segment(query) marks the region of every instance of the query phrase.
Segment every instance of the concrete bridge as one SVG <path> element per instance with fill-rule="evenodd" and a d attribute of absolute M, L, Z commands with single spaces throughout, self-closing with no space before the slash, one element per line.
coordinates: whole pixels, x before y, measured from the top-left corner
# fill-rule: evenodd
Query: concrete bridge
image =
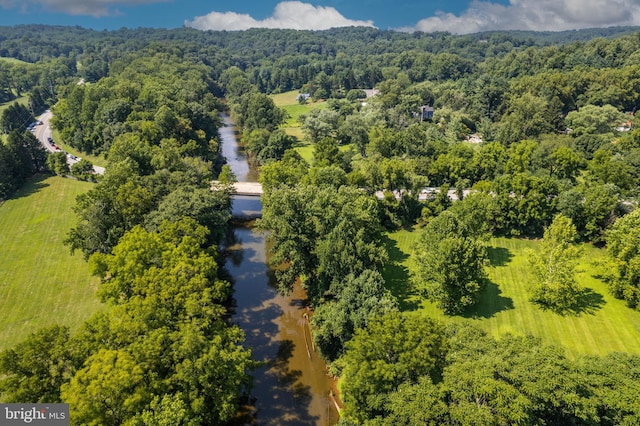
<path fill-rule="evenodd" d="M 254 196 L 261 196 L 263 193 L 262 185 L 258 182 L 235 182 L 233 185 L 237 195 Z M 440 192 L 440 189 L 436 187 L 430 187 L 426 188 L 423 188 L 418 197 L 419 201 L 426 201 L 435 198 L 436 194 Z M 456 190 L 448 190 L 448 197 L 453 201 L 458 201 L 458 195 Z M 397 200 L 403 197 L 403 191 L 392 191 L 392 193 Z M 384 199 L 384 191 L 376 191 L 375 196 L 380 200 Z M 212 188 L 215 189 L 221 185 L 218 181 L 212 181 Z M 472 191 L 466 188 L 463 192 L 464 197 L 468 196 Z"/>
<path fill-rule="evenodd" d="M 233 185 L 237 195 L 260 196 L 264 193 L 263 192 L 262 185 L 258 182 L 235 182 Z M 212 181 L 212 188 L 216 188 L 221 185 L 219 181 Z"/>

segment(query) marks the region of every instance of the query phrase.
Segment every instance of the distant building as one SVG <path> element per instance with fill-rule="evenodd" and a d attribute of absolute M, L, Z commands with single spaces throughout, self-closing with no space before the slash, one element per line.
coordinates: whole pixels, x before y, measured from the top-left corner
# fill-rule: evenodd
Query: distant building
<path fill-rule="evenodd" d="M 626 132 L 630 131 L 632 127 L 632 122 L 630 121 L 628 121 L 616 127 L 615 128 L 616 131 L 621 132 Z"/>
<path fill-rule="evenodd" d="M 425 105 L 420 107 L 420 112 L 419 117 L 420 115 L 420 121 L 428 120 L 432 120 L 434 115 L 434 108 L 430 106 Z"/>
<path fill-rule="evenodd" d="M 300 93 L 297 97 L 297 101 L 300 102 L 306 102 L 309 100 L 310 96 L 310 94 L 308 93 Z"/>

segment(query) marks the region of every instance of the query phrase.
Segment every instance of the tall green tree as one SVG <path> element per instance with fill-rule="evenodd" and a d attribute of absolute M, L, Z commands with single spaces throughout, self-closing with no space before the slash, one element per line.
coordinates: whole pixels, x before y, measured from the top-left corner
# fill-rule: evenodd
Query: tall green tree
<path fill-rule="evenodd" d="M 40 330 L 30 335 L 23 341 L 11 348 L 0 353 L 0 396 L 3 402 L 17 403 L 26 401 L 48 403 L 61 402 L 60 389 L 61 385 L 67 382 L 70 378 L 81 365 L 82 361 L 73 355 L 74 350 L 69 334 L 69 328 L 55 325 Z"/>
<path fill-rule="evenodd" d="M 629 118 L 616 108 L 610 105 L 599 106 L 593 105 L 585 105 L 578 110 L 569 112 L 565 119 L 568 126 L 572 129 L 572 133 L 576 136 L 596 134 L 599 133 L 612 133 L 614 127 L 621 124 Z"/>
<path fill-rule="evenodd" d="M 577 304 L 580 290 L 575 277 L 578 258 L 580 254 L 579 248 L 574 244 L 577 236 L 577 231 L 570 218 L 561 215 L 557 215 L 550 226 L 546 229 L 538 251 L 529 251 L 529 259 L 535 278 L 531 291 L 531 300 L 547 308 L 562 312 L 572 309 Z"/>
<path fill-rule="evenodd" d="M 338 128 L 339 113 L 331 109 L 313 109 L 308 113 L 300 117 L 302 130 L 308 139 L 313 143 L 315 143 L 325 138 L 333 138 Z"/>
<path fill-rule="evenodd" d="M 347 345 L 347 351 L 341 361 L 343 365 L 342 386 L 342 398 L 345 404 L 345 416 L 359 422 L 385 413 L 389 394 L 405 383 L 415 384 L 422 376 L 436 382 L 441 376 L 444 359 L 447 349 L 443 326 L 432 319 L 393 313 L 380 317 L 373 317 L 366 328 L 357 330 L 353 338 Z"/>
<path fill-rule="evenodd" d="M 229 297 L 230 284 L 218 278 L 218 269 L 213 250 L 207 248 L 207 230 L 191 218 L 181 218 L 172 223 L 165 221 L 157 231 L 147 231 L 139 225 L 127 232 L 110 254 L 95 253 L 90 257 L 91 270 L 103 280 L 99 290 L 100 298 L 111 305 L 106 316 L 99 317 L 83 328 L 78 340 L 90 350 L 84 366 L 61 391 L 78 418 L 87 423 L 120 424 L 147 417 L 160 398 L 166 397 L 186 410 L 183 419 L 204 424 L 219 424 L 227 422 L 238 410 L 238 396 L 249 384 L 247 372 L 254 366 L 250 352 L 242 347 L 243 333 L 238 327 L 229 327 L 224 318 L 226 311 L 221 304 Z"/>
<path fill-rule="evenodd" d="M 630 307 L 637 307 L 640 303 L 640 210 L 636 210 L 631 213 L 617 220 L 606 234 L 605 238 L 608 254 L 612 262 L 613 272 L 608 278 L 608 283 L 613 296 L 625 300 Z"/>
<path fill-rule="evenodd" d="M 292 149 L 288 149 L 281 160 L 267 163 L 261 167 L 260 172 L 259 180 L 263 187 L 263 191 L 268 191 L 276 186 L 283 185 L 293 187 L 299 184 L 308 171 L 309 166 L 306 161 L 302 158 L 298 152 Z"/>
<path fill-rule="evenodd" d="M 81 159 L 81 160 L 71 165 L 70 169 L 72 176 L 76 177 L 76 178 L 85 180 L 94 178 L 93 173 L 94 175 L 94 171 L 93 164 L 89 160 L 85 159 Z"/>
<path fill-rule="evenodd" d="M 299 186 L 292 188 L 281 186 L 272 189 L 263 196 L 263 216 L 258 226 L 271 231 L 272 251 L 272 261 L 275 265 L 284 266 L 275 272 L 282 290 L 288 291 L 299 276 L 312 301 L 316 302 L 328 292 L 335 295 L 339 288 L 339 283 L 350 274 L 358 275 L 368 269 L 378 270 L 387 259 L 386 251 L 381 243 L 382 231 L 379 208 L 376 200 L 359 189 L 343 186 L 337 189 L 327 185 L 320 188 L 309 186 Z"/>
<path fill-rule="evenodd" d="M 380 316 L 398 310 L 398 305 L 396 300 L 384 286 L 384 279 L 378 271 L 366 270 L 357 277 L 351 275 L 347 276 L 341 284 L 342 289 L 334 300 L 326 302 L 318 306 L 313 315 L 312 322 L 314 329 L 313 337 L 323 356 L 330 361 L 334 361 L 343 353 L 345 344 L 350 341 L 356 329 L 366 328 L 371 318 Z"/>
<path fill-rule="evenodd" d="M 101 350 L 86 361 L 85 366 L 76 373 L 70 383 L 63 385 L 61 395 L 63 400 L 69 404 L 71 417 L 78 423 L 85 424 L 117 425 L 125 422 L 144 407 L 150 397 L 149 391 L 142 367 L 136 363 L 132 356 L 123 350 Z"/>
<path fill-rule="evenodd" d="M 506 174 L 498 177 L 492 182 L 491 187 L 495 194 L 494 203 L 498 212 L 495 217 L 496 230 L 507 235 L 516 235 L 537 236 L 542 235 L 544 229 L 553 219 L 555 204 L 555 200 L 558 190 L 558 183 L 554 178 L 547 176 L 540 177 L 529 173 L 520 173 L 513 175 Z"/>
<path fill-rule="evenodd" d="M 68 164 L 66 154 L 63 152 L 54 152 L 56 153 L 49 154 L 46 163 L 48 169 L 52 172 L 59 176 L 63 176 L 69 173 L 70 169 Z"/>
<path fill-rule="evenodd" d="M 14 191 L 17 185 L 16 178 L 14 171 L 15 164 L 12 153 L 4 143 L 0 143 L 0 198 L 4 199 L 5 198 Z"/>
<path fill-rule="evenodd" d="M 15 130 L 20 131 L 24 131 L 27 127 L 30 124 L 35 120 L 33 116 L 26 106 L 16 102 L 4 109 L 0 118 L 0 131 L 7 133 Z"/>
<path fill-rule="evenodd" d="M 239 102 L 234 105 L 235 116 L 238 118 L 237 122 L 245 131 L 249 132 L 260 129 L 264 129 L 270 132 L 276 130 L 286 117 L 285 111 L 275 106 L 273 100 L 266 94 L 250 92 L 240 97 Z"/>
<path fill-rule="evenodd" d="M 317 141 L 314 147 L 313 162 L 313 166 L 330 166 L 334 165 L 339 166 L 343 164 L 343 153 L 340 151 L 336 140 L 332 138 L 327 137 Z"/>
<path fill-rule="evenodd" d="M 455 314 L 459 313 L 476 302 L 483 288 L 486 275 L 484 268 L 487 261 L 486 249 L 483 243 L 454 212 L 445 211 L 430 222 L 425 228 L 416 244 L 412 260 L 414 285 L 422 291 L 442 309 L 448 314 Z"/>
<path fill-rule="evenodd" d="M 7 138 L 7 146 L 13 153 L 15 164 L 22 181 L 35 173 L 45 170 L 47 154 L 46 150 L 32 133 L 28 131 L 11 131 Z"/>

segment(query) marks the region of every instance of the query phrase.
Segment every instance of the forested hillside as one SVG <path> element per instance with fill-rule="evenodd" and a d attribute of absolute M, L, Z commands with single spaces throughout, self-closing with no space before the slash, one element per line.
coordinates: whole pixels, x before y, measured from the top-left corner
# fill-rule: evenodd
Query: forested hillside
<path fill-rule="evenodd" d="M 640 181 L 640 132 L 635 114 L 640 105 L 640 32 L 628 28 L 557 33 L 497 32 L 459 36 L 443 33 L 402 33 L 366 28 L 347 28 L 324 31 L 262 30 L 223 32 L 142 29 L 96 32 L 79 28 L 28 26 L 0 29 L 0 55 L 28 62 L 0 61 L 0 87 L 8 100 L 22 93 L 37 94 L 55 113 L 53 124 L 66 143 L 82 151 L 107 157 L 107 174 L 77 202 L 78 225 L 68 233 L 67 246 L 84 254 L 93 272 L 103 280 L 98 295 L 111 309 L 91 319 L 75 335 L 58 326 L 37 334 L 0 356 L 2 401 L 67 401 L 80 423 L 121 424 L 223 424 L 235 416 L 253 364 L 236 327 L 227 325 L 225 305 L 231 291 L 220 270 L 218 250 L 229 216 L 231 190 L 211 191 L 209 183 L 221 170 L 218 133 L 220 111 L 228 109 L 259 172 L 264 191 L 261 228 L 271 231 L 271 259 L 281 291 L 301 283 L 310 300 L 314 341 L 341 384 L 344 424 L 635 424 L 640 422 L 640 358 L 637 353 L 568 358 L 561 349 L 529 336 L 506 336 L 498 340 L 456 320 L 440 323 L 398 300 L 399 288 L 433 303 L 449 318 L 473 317 L 488 284 L 488 239 L 492 236 L 539 239 L 540 250 L 530 252 L 530 304 L 561 319 L 594 311 L 576 275 L 581 244 L 608 248 L 597 274 L 627 311 L 640 305 L 640 224 L 637 207 Z M 390 284 L 383 273 L 392 256 L 387 235 L 402 228 L 418 234 L 404 280 Z M 299 94 L 301 139 L 282 130 L 288 114 L 274 102 L 272 95 L 292 91 Z M 33 363 L 33 347 L 51 347 L 45 360 Z M 297 151 L 304 145 L 313 149 L 313 160 L 307 163 Z M 104 409 L 106 395 L 116 398 L 118 410 Z"/>

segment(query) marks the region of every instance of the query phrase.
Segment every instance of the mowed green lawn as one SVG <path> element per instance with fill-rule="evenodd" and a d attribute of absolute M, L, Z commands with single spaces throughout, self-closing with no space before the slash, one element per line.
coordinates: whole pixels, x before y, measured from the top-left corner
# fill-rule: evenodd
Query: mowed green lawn
<path fill-rule="evenodd" d="M 5 62 L 11 64 L 26 64 L 31 65 L 31 63 L 20 60 L 15 58 L 9 57 L 0 57 L 0 61 Z"/>
<path fill-rule="evenodd" d="M 301 126 L 298 120 L 301 114 L 305 114 L 314 109 L 323 109 L 327 107 L 327 101 L 312 102 L 302 105 L 298 104 L 297 97 L 300 91 L 292 91 L 271 96 L 276 106 L 283 109 L 289 114 L 289 119 L 280 127 L 289 135 L 294 136 L 298 139 L 298 143 L 294 147 L 303 159 L 311 164 L 313 161 L 314 145 L 304 140 L 304 135 L 302 131 Z M 350 145 L 339 146 L 341 151 L 348 151 L 352 146 Z"/>
<path fill-rule="evenodd" d="M 280 108 L 286 111 L 289 116 L 286 121 L 281 127 L 286 133 L 297 138 L 299 142 L 295 147 L 299 154 L 308 162 L 312 162 L 313 156 L 313 146 L 309 143 L 304 141 L 304 137 L 299 120 L 300 115 L 306 114 L 313 109 L 322 109 L 327 107 L 326 101 L 312 102 L 310 101 L 306 104 L 302 105 L 298 103 L 297 98 L 300 92 L 296 90 L 271 96 L 275 105 Z"/>
<path fill-rule="evenodd" d="M 57 324 L 67 325 L 73 328 L 78 326 L 93 313 L 102 308 L 94 293 L 99 281 L 90 275 L 81 253 L 71 256 L 63 241 L 68 231 L 75 223 L 75 215 L 72 211 L 76 196 L 90 189 L 92 184 L 59 177 L 40 176 L 31 181 L 12 198 L 0 205 L 0 349 L 10 347 L 41 327 Z"/>
<path fill-rule="evenodd" d="M 4 103 L 0 103 L 0 114 L 6 109 L 10 106 L 17 102 L 18 103 L 23 105 L 28 106 L 29 96 L 23 96 Z"/>
<path fill-rule="evenodd" d="M 518 335 L 529 334 L 539 337 L 546 343 L 564 347 L 568 356 L 572 358 L 582 354 L 604 355 L 611 352 L 624 352 L 640 354 L 640 312 L 628 308 L 623 302 L 612 297 L 603 282 L 593 277 L 595 270 L 592 262 L 603 256 L 604 251 L 585 244 L 577 276 L 578 282 L 586 289 L 581 299 L 580 312 L 576 315 L 562 315 L 540 309 L 528 300 L 528 285 L 531 281 L 526 252 L 527 248 L 537 249 L 538 242 L 518 239 L 492 238 L 488 245 L 491 264 L 488 268 L 489 282 L 477 306 L 463 316 L 447 317 L 433 304 L 411 290 L 407 285 L 410 264 L 409 256 L 420 231 L 401 231 L 390 235 L 388 241 L 392 262 L 385 270 L 385 277 L 400 300 L 402 309 L 448 321 L 465 321 L 482 328 L 497 338 L 507 333 Z"/>

